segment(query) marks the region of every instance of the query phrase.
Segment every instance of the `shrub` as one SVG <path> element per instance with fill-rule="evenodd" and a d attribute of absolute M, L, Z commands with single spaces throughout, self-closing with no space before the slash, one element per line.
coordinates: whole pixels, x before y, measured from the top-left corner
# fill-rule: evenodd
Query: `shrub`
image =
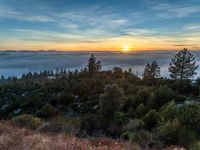
<path fill-rule="evenodd" d="M 141 119 L 145 122 L 145 126 L 147 129 L 151 129 L 157 126 L 158 123 L 160 118 L 159 113 L 156 112 L 156 110 L 151 110 Z"/>
<path fill-rule="evenodd" d="M 136 109 L 135 112 L 135 116 L 136 118 L 140 118 L 144 116 L 146 114 L 147 110 L 147 109 L 142 102 Z"/>
<path fill-rule="evenodd" d="M 100 95 L 100 110 L 103 116 L 107 118 L 112 118 L 117 111 L 119 111 L 122 106 L 123 102 L 123 93 L 121 89 L 120 89 L 118 85 L 114 84 L 112 85 L 108 85 L 106 86 L 104 91 L 105 91 L 104 93 Z"/>
<path fill-rule="evenodd" d="M 20 127 L 27 127 L 33 129 L 35 129 L 40 126 L 43 122 L 41 119 L 33 116 L 31 115 L 25 114 L 23 115 L 22 115 L 12 118 L 11 121 L 14 125 L 16 125 Z"/>
<path fill-rule="evenodd" d="M 135 120 L 130 120 L 124 128 L 125 131 L 129 131 L 133 132 L 133 131 L 142 129 L 144 126 L 144 122 L 142 120 L 138 119 L 133 119 Z"/>
<path fill-rule="evenodd" d="M 48 117 L 52 117 L 56 115 L 57 113 L 57 109 L 52 106 L 52 105 L 48 103 L 44 105 L 37 113 L 38 116 L 46 118 Z"/>
<path fill-rule="evenodd" d="M 125 139 L 127 140 L 131 138 L 131 132 L 127 131 L 125 132 L 120 135 L 120 138 Z"/>
<path fill-rule="evenodd" d="M 144 103 L 145 104 L 147 102 L 149 95 L 150 90 L 149 92 L 148 89 L 139 89 L 141 90 L 137 91 L 135 98 L 135 99 L 137 103 L 137 104 Z"/>
<path fill-rule="evenodd" d="M 158 128 L 158 134 L 160 138 L 164 141 L 164 144 L 176 144 L 178 140 L 178 136 L 180 128 L 180 124 L 178 120 L 174 120 L 171 122 L 169 122 Z"/>
<path fill-rule="evenodd" d="M 156 145 L 160 145 L 157 143 L 157 139 L 155 135 L 150 132 L 145 130 L 140 130 L 142 131 L 137 131 L 132 133 L 131 136 L 132 141 L 134 142 L 138 142 L 143 148 L 148 149 L 151 147 L 155 146 Z"/>
<path fill-rule="evenodd" d="M 200 148 L 200 141 L 195 141 L 197 142 L 193 142 L 190 146 L 189 149 L 194 150 L 199 150 Z"/>
<path fill-rule="evenodd" d="M 192 129 L 198 129 L 196 130 L 200 131 L 200 105 L 198 104 L 186 104 L 182 106 L 178 109 L 178 117 L 181 123 L 186 126 Z"/>
<path fill-rule="evenodd" d="M 164 143 L 166 145 L 176 144 L 179 145 L 183 145 L 187 147 L 192 142 L 196 140 L 197 138 L 197 134 L 192 130 L 186 128 L 181 125 L 178 119 L 176 119 L 174 120 L 169 122 L 158 128 L 158 134 L 161 139 Z"/>
<path fill-rule="evenodd" d="M 152 106 L 157 109 L 159 108 L 166 103 L 174 99 L 175 98 L 175 94 L 174 91 L 166 86 L 163 86 L 159 87 L 156 91 L 151 93 L 149 99 Z"/>
<path fill-rule="evenodd" d="M 163 122 L 167 122 L 166 121 L 175 119 L 175 118 L 177 115 L 177 109 L 176 105 L 174 101 L 172 101 L 168 103 L 163 106 L 160 110 L 160 115 Z"/>
<path fill-rule="evenodd" d="M 69 103 L 73 102 L 74 98 L 75 97 L 71 96 L 73 95 L 65 92 L 64 91 L 60 97 L 60 103 L 64 105 L 68 105 Z"/>
<path fill-rule="evenodd" d="M 122 125 L 127 123 L 128 121 L 128 119 L 125 113 L 119 112 L 117 112 L 114 117 L 114 122 L 119 125 Z"/>
<path fill-rule="evenodd" d="M 73 135 L 74 135 L 78 133 L 80 129 L 80 119 L 78 118 L 72 117 L 68 117 L 60 115 L 54 118 L 52 118 L 48 120 L 50 122 L 43 123 L 37 130 L 40 132 L 55 132 L 53 133 L 62 132 L 66 134 Z"/>

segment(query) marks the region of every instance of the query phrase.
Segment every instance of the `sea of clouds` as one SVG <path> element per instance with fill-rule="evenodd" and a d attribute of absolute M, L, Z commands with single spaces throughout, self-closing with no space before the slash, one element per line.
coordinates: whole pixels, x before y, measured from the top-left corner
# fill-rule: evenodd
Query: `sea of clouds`
<path fill-rule="evenodd" d="M 9 76 L 15 76 L 20 77 L 24 73 L 33 72 L 37 72 L 45 70 L 56 70 L 56 68 L 62 69 L 73 70 L 76 68 L 80 69 L 86 66 L 89 58 L 92 53 L 96 56 L 97 60 L 102 61 L 103 70 L 111 69 L 116 66 L 122 67 L 124 70 L 128 70 L 128 68 L 132 68 L 133 72 L 141 76 L 143 72 L 145 65 L 149 62 L 156 60 L 161 68 L 161 75 L 165 77 L 169 77 L 168 69 L 171 58 L 178 52 L 174 51 L 161 51 L 139 52 L 128 53 L 112 52 L 60 52 L 52 51 L 46 52 L 42 51 L 34 52 L 27 52 L 23 51 L 19 52 L 13 51 L 2 51 L 0 54 L 0 75 Z M 195 55 L 198 66 L 200 64 L 200 51 L 191 52 Z M 199 67 L 197 71 L 199 77 L 200 74 L 200 68 Z"/>

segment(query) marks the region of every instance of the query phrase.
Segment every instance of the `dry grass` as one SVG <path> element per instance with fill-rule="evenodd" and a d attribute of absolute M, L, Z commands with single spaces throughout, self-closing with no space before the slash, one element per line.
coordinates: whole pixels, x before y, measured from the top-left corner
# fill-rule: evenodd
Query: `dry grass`
<path fill-rule="evenodd" d="M 45 134 L 34 132 L 34 131 L 22 128 L 17 128 L 6 122 L 3 123 L 0 123 L 0 149 L 3 150 L 120 150 L 125 149 L 126 145 L 121 142 L 106 138 L 96 139 L 82 139 L 71 136 L 68 136 L 60 134 Z"/>
<path fill-rule="evenodd" d="M 144 150 L 137 145 L 137 144 L 126 142 L 127 143 L 123 142 L 120 141 L 107 138 L 100 138 L 96 139 L 92 138 L 86 139 L 77 138 L 73 136 L 68 136 L 61 134 L 48 134 L 38 133 L 34 131 L 28 129 L 20 128 L 14 126 L 7 122 L 1 122 L 0 125 L 0 150 Z M 185 150 L 180 148 L 176 147 L 171 147 L 166 150 Z"/>

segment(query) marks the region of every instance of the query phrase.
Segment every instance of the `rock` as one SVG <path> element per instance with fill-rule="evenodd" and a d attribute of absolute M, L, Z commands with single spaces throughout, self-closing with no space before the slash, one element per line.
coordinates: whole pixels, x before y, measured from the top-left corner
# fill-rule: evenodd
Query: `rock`
<path fill-rule="evenodd" d="M 96 110 L 98 107 L 98 105 L 94 105 L 96 106 L 93 106 L 93 110 Z"/>
<path fill-rule="evenodd" d="M 22 111 L 19 107 L 19 109 L 14 110 L 14 112 L 13 112 L 16 116 L 18 114 Z"/>

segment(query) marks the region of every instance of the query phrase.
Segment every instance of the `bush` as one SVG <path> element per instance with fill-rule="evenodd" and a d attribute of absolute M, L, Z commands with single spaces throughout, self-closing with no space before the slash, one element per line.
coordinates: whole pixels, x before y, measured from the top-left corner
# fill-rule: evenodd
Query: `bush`
<path fill-rule="evenodd" d="M 151 93 L 149 98 L 150 102 L 150 105 L 155 108 L 158 109 L 166 103 L 174 99 L 175 98 L 175 94 L 174 91 L 166 86 L 162 86 L 160 87 L 156 90 L 157 91 Z"/>
<path fill-rule="evenodd" d="M 164 144 L 176 144 L 178 140 L 179 132 L 180 128 L 180 124 L 178 120 L 174 120 L 171 122 L 169 122 L 158 128 L 158 134 L 159 136 L 162 140 L 163 142 L 164 140 Z"/>
<path fill-rule="evenodd" d="M 27 127 L 33 129 L 35 129 L 39 127 L 43 122 L 41 119 L 33 116 L 31 115 L 25 114 L 23 115 L 22 115 L 12 118 L 11 121 L 14 125 L 16 125 L 20 127 Z"/>
<path fill-rule="evenodd" d="M 68 105 L 69 103 L 73 102 L 74 98 L 72 95 L 73 94 L 70 94 L 63 92 L 61 96 L 60 97 L 60 103 L 64 105 Z"/>
<path fill-rule="evenodd" d="M 38 116 L 43 117 L 45 118 L 50 117 L 56 116 L 57 112 L 57 109 L 52 106 L 52 105 L 48 103 L 44 105 L 37 113 Z"/>
<path fill-rule="evenodd" d="M 106 86 L 104 91 L 105 91 L 104 93 L 100 95 L 100 101 L 99 99 L 100 105 L 100 110 L 103 116 L 107 118 L 112 118 L 117 111 L 119 111 L 122 106 L 123 102 L 123 94 L 122 89 L 120 89 L 118 85 L 114 84 L 110 85 L 108 85 Z"/>
<path fill-rule="evenodd" d="M 141 119 L 145 122 L 145 126 L 146 128 L 151 130 L 153 128 L 157 126 L 160 119 L 159 113 L 156 112 L 156 110 L 151 110 Z"/>
<path fill-rule="evenodd" d="M 176 115 L 177 117 L 177 107 L 174 101 L 172 101 L 168 103 L 163 106 L 160 110 L 160 115 L 163 122 L 168 122 L 166 121 L 171 120 L 175 119 Z"/>
<path fill-rule="evenodd" d="M 136 118 L 140 118 L 144 116 L 147 112 L 147 108 L 145 107 L 143 103 L 142 103 L 136 108 L 135 112 L 135 116 Z"/>
<path fill-rule="evenodd" d="M 158 128 L 158 134 L 161 139 L 164 143 L 166 145 L 176 144 L 180 145 L 189 146 L 191 142 L 195 141 L 197 138 L 197 134 L 192 130 L 186 128 L 181 125 L 178 119 L 176 119 L 171 122 L 169 122 Z"/>
<path fill-rule="evenodd" d="M 149 93 L 150 92 L 149 89 L 139 89 L 141 90 L 137 91 L 135 98 L 136 101 L 139 106 L 140 103 L 144 103 L 144 104 L 148 101 Z"/>
<path fill-rule="evenodd" d="M 43 123 L 38 129 L 37 127 L 37 131 L 42 132 L 49 132 L 58 133 L 60 132 L 71 135 L 75 135 L 79 132 L 80 128 L 80 119 L 78 118 L 72 117 L 68 117 L 60 115 L 54 118 L 49 119 L 48 122 Z"/>
<path fill-rule="evenodd" d="M 181 123 L 186 126 L 192 129 L 198 129 L 196 130 L 200 131 L 200 105 L 198 104 L 186 104 L 182 106 L 178 109 L 178 117 Z"/>
<path fill-rule="evenodd" d="M 199 150 L 200 148 L 200 141 L 195 141 L 197 142 L 193 142 L 190 146 L 189 149 L 194 150 Z"/>
<path fill-rule="evenodd" d="M 144 126 L 144 122 L 142 120 L 138 119 L 133 119 L 135 120 L 130 120 L 124 128 L 125 131 L 131 131 L 131 132 L 142 129 Z"/>
<path fill-rule="evenodd" d="M 131 132 L 127 131 L 123 133 L 120 135 L 120 138 L 127 140 L 131 138 Z"/>
<path fill-rule="evenodd" d="M 132 133 L 130 136 L 133 142 L 138 142 L 143 148 L 148 149 L 151 147 L 156 146 L 160 145 L 159 144 L 157 140 L 157 137 L 153 134 L 151 132 L 144 130 L 140 130 L 142 131 L 137 131 Z"/>
<path fill-rule="evenodd" d="M 118 125 L 122 125 L 127 123 L 128 121 L 128 119 L 125 113 L 119 112 L 117 112 L 114 117 L 114 123 Z"/>

